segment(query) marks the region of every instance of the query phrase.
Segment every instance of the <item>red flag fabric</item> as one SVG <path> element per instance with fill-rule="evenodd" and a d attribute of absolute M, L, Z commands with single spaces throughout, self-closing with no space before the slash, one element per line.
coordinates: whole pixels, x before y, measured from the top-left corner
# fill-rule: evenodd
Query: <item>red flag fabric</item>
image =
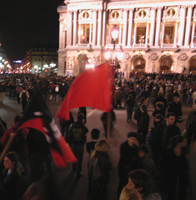
<path fill-rule="evenodd" d="M 53 147 L 50 147 L 50 151 L 54 162 L 57 168 L 67 167 L 65 162 L 69 163 L 73 163 L 76 162 L 76 159 L 74 155 L 69 147 L 65 141 L 58 128 L 53 120 L 51 124 L 52 128 L 55 133 L 55 137 L 58 145 L 61 150 L 62 155 L 60 155 L 58 151 Z M 33 128 L 40 131 L 41 132 L 47 137 L 47 135 L 44 129 L 44 126 L 41 118 L 33 118 L 35 119 L 31 119 L 23 123 L 17 130 L 18 131 L 23 128 Z"/>
<path fill-rule="evenodd" d="M 66 166 L 66 162 L 71 163 L 77 162 L 76 161 L 76 159 L 73 153 L 65 141 L 62 135 L 61 134 L 59 129 L 54 119 L 51 114 L 42 94 L 38 87 L 35 86 L 33 95 L 26 110 L 24 112 L 23 116 L 15 128 L 14 132 L 16 132 L 21 129 L 24 128 L 32 128 L 37 130 L 44 134 L 45 138 L 48 143 L 52 158 L 57 168 L 64 167 Z"/>
<path fill-rule="evenodd" d="M 101 110 L 105 112 L 109 112 L 111 109 L 112 94 L 113 84 L 113 79 L 112 68 L 110 64 L 108 63 L 104 63 L 94 68 L 87 70 L 79 75 L 74 81 L 71 86 L 66 95 L 63 102 L 60 107 L 56 115 L 58 119 L 59 118 L 62 118 L 66 120 L 69 120 L 69 111 L 74 108 L 81 107 L 86 107 L 86 106 L 95 108 L 96 109 Z"/>

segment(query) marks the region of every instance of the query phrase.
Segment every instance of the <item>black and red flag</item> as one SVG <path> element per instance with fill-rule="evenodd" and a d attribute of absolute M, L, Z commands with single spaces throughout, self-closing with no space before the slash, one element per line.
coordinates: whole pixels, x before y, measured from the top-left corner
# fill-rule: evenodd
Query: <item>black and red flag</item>
<path fill-rule="evenodd" d="M 38 86 L 34 87 L 34 92 L 32 97 L 20 121 L 17 126 L 16 125 L 15 132 L 16 132 L 23 128 L 32 128 L 37 130 L 43 133 L 44 134 L 49 146 L 50 151 L 54 162 L 57 168 L 64 167 L 66 166 L 65 162 L 69 163 L 73 163 L 77 161 L 74 155 L 69 147 L 65 141 L 54 119 L 51 114 L 42 94 L 38 87 L 36 87 Z"/>

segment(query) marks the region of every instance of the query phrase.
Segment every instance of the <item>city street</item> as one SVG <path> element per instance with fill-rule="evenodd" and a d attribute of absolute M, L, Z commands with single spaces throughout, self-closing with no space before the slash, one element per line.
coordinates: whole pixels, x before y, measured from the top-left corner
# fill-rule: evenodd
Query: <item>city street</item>
<path fill-rule="evenodd" d="M 136 131 L 136 124 L 134 120 L 132 123 L 127 123 L 126 116 L 126 111 L 124 108 L 120 110 L 118 109 L 114 109 L 116 116 L 116 121 L 114 125 L 114 130 L 110 137 L 109 147 L 109 151 L 111 158 L 113 168 L 110 174 L 111 178 L 110 182 L 108 185 L 108 200 L 116 200 L 118 182 L 117 167 L 119 159 L 119 148 L 121 143 L 127 139 L 127 133 L 131 131 Z M 89 154 L 85 151 L 83 161 L 83 176 L 79 179 L 75 178 L 75 176 L 72 171 L 71 165 L 69 163 L 66 169 L 59 169 L 61 170 L 54 169 L 56 183 L 58 190 L 59 196 L 59 200 L 65 200 L 63 199 L 72 200 L 86 200 L 86 195 L 88 188 L 87 163 Z M 22 111 L 22 106 L 15 100 L 10 99 L 6 96 L 4 101 L 4 105 L 0 105 L 0 116 L 3 120 L 7 122 L 7 127 L 9 128 L 12 126 L 14 117 Z M 87 121 L 86 125 L 90 132 L 87 135 L 87 141 L 90 141 L 90 133 L 93 128 L 98 128 L 100 131 L 100 139 L 104 137 L 104 130 L 100 119 L 102 111 L 95 110 L 91 108 L 87 108 Z M 184 130 L 187 118 L 191 108 L 190 104 L 189 106 L 183 104 L 182 110 L 183 114 L 182 119 L 184 120 L 182 124 L 178 124 L 182 132 Z M 57 102 L 51 101 L 47 102 L 51 112 L 54 117 L 61 103 L 61 99 Z M 149 104 L 148 111 L 150 118 L 150 126 L 152 126 L 153 120 L 152 113 L 155 109 Z M 72 111 L 75 121 L 78 109 L 74 109 Z"/>

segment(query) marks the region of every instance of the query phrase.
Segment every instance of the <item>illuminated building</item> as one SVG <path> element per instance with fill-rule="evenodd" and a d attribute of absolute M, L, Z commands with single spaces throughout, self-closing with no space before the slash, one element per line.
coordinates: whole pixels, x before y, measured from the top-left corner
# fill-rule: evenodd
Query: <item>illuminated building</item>
<path fill-rule="evenodd" d="M 54 73 L 56 73 L 58 65 L 57 60 L 58 62 L 58 54 L 57 52 L 58 48 L 56 45 L 41 43 L 43 44 L 37 44 L 34 48 L 28 49 L 30 50 L 26 52 L 26 57 L 24 58 L 21 66 L 25 72 L 36 73 L 46 74 L 48 75 Z"/>
<path fill-rule="evenodd" d="M 146 72 L 150 73 L 155 72 L 183 72 L 188 73 L 192 71 L 196 71 L 196 58 L 195 54 L 196 48 L 196 30 L 195 26 L 196 20 L 196 14 L 195 1 L 191 0 L 182 0 L 121 0 L 64 0 L 65 5 L 62 5 L 57 8 L 59 15 L 59 39 L 58 62 L 58 75 L 72 75 L 76 76 L 85 70 L 89 64 L 94 66 L 106 62 L 105 51 L 112 51 L 113 47 L 113 41 L 111 36 L 111 32 L 114 26 L 119 30 L 119 34 L 115 42 L 116 51 L 123 50 L 123 57 L 121 61 L 119 71 L 124 72 L 126 77 L 132 72 L 136 73 Z"/>

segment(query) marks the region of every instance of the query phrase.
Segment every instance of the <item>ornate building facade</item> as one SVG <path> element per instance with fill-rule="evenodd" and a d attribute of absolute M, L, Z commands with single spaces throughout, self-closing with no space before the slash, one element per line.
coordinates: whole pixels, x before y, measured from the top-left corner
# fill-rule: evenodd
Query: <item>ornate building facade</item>
<path fill-rule="evenodd" d="M 69 75 L 75 76 L 79 74 L 89 67 L 106 62 L 105 52 L 111 52 L 114 56 L 114 52 L 123 52 L 123 56 L 120 63 L 120 71 L 124 72 L 127 78 L 130 72 L 136 73 L 149 72 L 180 72 L 184 71 L 185 73 L 196 72 L 196 16 L 196 10 L 195 1 L 191 0 L 125 0 L 64 0 L 65 5 L 62 5 L 57 8 L 59 15 L 59 39 L 58 62 L 58 75 Z M 114 27 L 120 31 L 115 42 L 112 38 L 111 33 Z"/>

